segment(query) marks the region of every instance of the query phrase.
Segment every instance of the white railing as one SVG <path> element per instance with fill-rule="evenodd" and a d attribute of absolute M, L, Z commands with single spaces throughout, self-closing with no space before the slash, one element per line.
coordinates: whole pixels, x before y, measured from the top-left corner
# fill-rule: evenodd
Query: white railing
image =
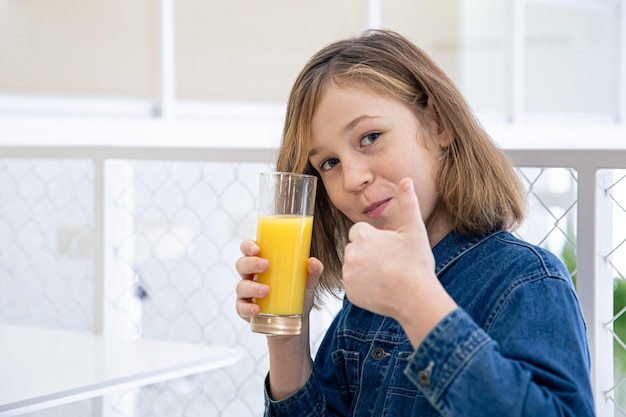
<path fill-rule="evenodd" d="M 510 155 L 517 166 L 550 167 L 562 167 L 573 168 L 577 173 L 577 248 L 576 252 L 577 268 L 577 290 L 586 320 L 592 361 L 592 379 L 598 416 L 613 416 L 613 403 L 607 400 L 614 386 L 613 375 L 613 336 L 607 329 L 613 318 L 613 272 L 607 258 L 612 250 L 613 225 L 611 213 L 611 201 L 605 192 L 613 182 L 612 171 L 604 168 L 617 168 L 622 169 L 626 167 L 626 150 L 593 150 L 573 149 L 528 150 L 509 150 Z"/>
<path fill-rule="evenodd" d="M 75 159 L 91 161 L 93 168 L 93 331 L 103 333 L 136 336 L 132 328 L 124 325 L 126 318 L 119 317 L 119 289 L 114 286 L 134 279 L 128 270 L 117 266 L 119 254 L 113 253 L 115 235 L 119 236 L 119 228 L 132 227 L 116 216 L 108 198 L 118 184 L 133 180 L 132 174 L 115 162 L 120 161 L 183 161 L 253 163 L 271 164 L 280 131 L 275 120 L 264 119 L 248 123 L 235 123 L 231 120 L 172 122 L 165 120 L 89 120 L 73 119 L 71 123 L 61 118 L 27 118 L 12 117 L 0 119 L 0 159 Z M 592 379 L 598 416 L 614 416 L 613 379 L 613 338 L 610 328 L 613 318 L 613 270 L 608 260 L 613 249 L 613 233 L 625 234 L 623 230 L 616 230 L 611 216 L 611 200 L 604 191 L 614 182 L 613 169 L 626 169 L 626 128 L 618 126 L 599 127 L 567 126 L 528 128 L 502 126 L 489 129 L 518 167 L 571 168 L 577 173 L 577 288 L 587 323 L 592 360 Z M 141 309 L 130 296 L 125 314 L 136 314 L 140 321 Z M 81 141 L 81 136 L 90 140 Z"/>

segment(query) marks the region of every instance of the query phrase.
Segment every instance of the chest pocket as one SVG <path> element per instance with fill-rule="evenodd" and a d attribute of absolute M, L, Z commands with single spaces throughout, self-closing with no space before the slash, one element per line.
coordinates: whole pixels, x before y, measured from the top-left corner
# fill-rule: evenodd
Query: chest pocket
<path fill-rule="evenodd" d="M 413 352 L 398 352 L 391 379 L 390 390 L 389 388 L 390 394 L 403 395 L 410 397 L 414 397 L 417 395 L 421 395 L 413 383 L 403 374 L 409 362 L 409 360 Z"/>
<path fill-rule="evenodd" d="M 382 416 L 387 417 L 396 417 L 402 415 L 407 415 L 432 416 L 438 415 L 431 407 L 427 399 L 413 384 L 404 374 L 405 369 L 413 352 L 398 352 L 391 376 L 391 381 L 385 399 Z"/>
<path fill-rule="evenodd" d="M 360 369 L 361 361 L 359 352 L 340 349 L 333 352 L 331 356 L 336 372 L 336 376 L 340 392 L 347 404 L 350 404 L 357 389 L 357 387 L 360 377 Z"/>

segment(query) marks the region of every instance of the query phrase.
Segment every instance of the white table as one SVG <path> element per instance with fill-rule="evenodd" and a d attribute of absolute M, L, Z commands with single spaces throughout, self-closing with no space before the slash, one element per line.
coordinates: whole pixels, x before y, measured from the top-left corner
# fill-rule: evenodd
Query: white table
<path fill-rule="evenodd" d="M 0 325 L 0 416 L 11 416 L 89 398 L 97 397 L 109 392 L 118 391 L 164 381 L 231 365 L 240 359 L 242 353 L 236 349 L 215 346 L 142 339 L 137 340 L 109 337 L 92 334 L 13 325 Z"/>

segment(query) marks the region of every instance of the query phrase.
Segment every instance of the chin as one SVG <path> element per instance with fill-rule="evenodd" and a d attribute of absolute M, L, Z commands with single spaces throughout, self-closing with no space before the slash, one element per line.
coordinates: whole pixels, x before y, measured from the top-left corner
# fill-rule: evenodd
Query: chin
<path fill-rule="evenodd" d="M 368 219 L 367 223 L 368 223 L 376 228 L 380 230 L 388 230 L 392 231 L 397 230 L 397 225 L 394 224 L 394 222 L 389 221 L 385 219 L 380 218 L 374 220 Z"/>

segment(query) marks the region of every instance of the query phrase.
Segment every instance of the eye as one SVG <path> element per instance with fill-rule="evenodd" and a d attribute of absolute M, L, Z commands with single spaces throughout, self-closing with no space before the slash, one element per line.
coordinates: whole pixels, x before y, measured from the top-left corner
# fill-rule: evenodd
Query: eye
<path fill-rule="evenodd" d="M 339 159 L 337 158 L 330 158 L 320 163 L 320 167 L 322 171 L 327 171 L 331 169 L 339 163 Z"/>
<path fill-rule="evenodd" d="M 360 139 L 360 146 L 367 146 L 371 145 L 375 142 L 377 141 L 380 136 L 380 133 L 371 133 L 366 135 Z"/>

